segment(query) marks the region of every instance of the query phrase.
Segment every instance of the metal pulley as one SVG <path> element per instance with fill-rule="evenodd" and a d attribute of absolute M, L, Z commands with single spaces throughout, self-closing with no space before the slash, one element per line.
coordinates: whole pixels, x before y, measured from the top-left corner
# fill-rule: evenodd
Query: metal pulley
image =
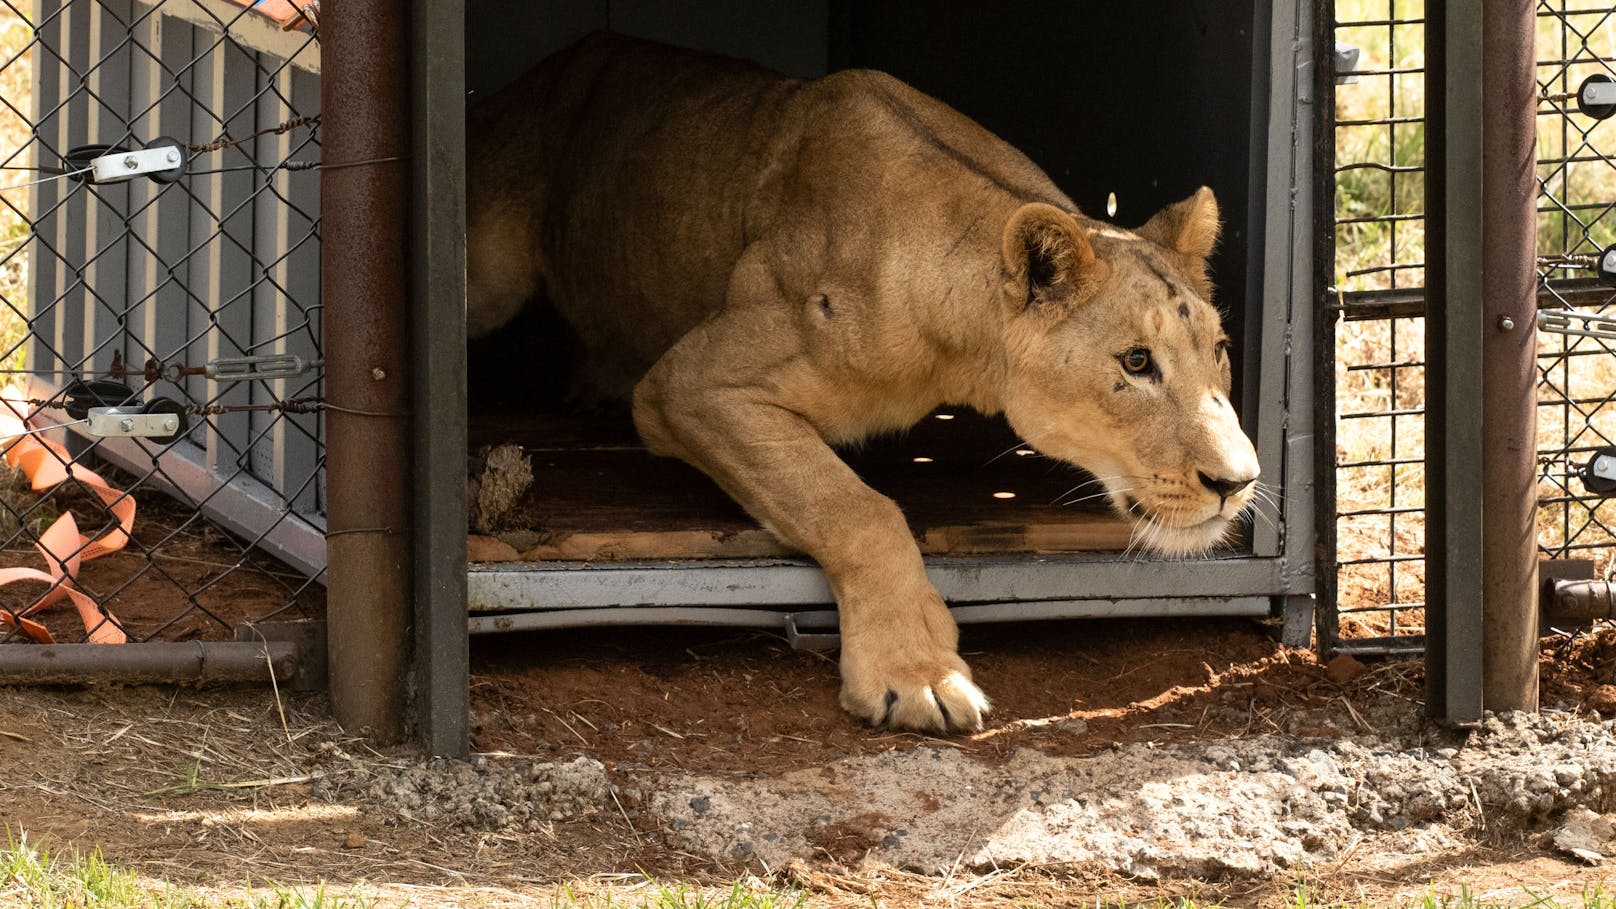
<path fill-rule="evenodd" d="M 1593 455 L 1580 471 L 1581 479 L 1586 490 L 1603 498 L 1616 494 L 1616 446 L 1604 446 L 1594 451 Z"/>
<path fill-rule="evenodd" d="M 136 392 L 127 385 L 116 381 L 103 379 L 75 379 L 62 389 L 64 411 L 74 420 L 85 420 L 92 408 L 116 407 L 125 405 L 136 397 Z"/>
<path fill-rule="evenodd" d="M 1609 245 L 1601 252 L 1595 265 L 1595 269 L 1600 281 L 1607 286 L 1616 287 L 1616 244 Z"/>
<path fill-rule="evenodd" d="M 99 143 L 74 146 L 62 158 L 73 180 L 106 185 L 124 181 L 144 175 L 159 184 L 174 183 L 184 175 L 187 161 L 185 145 L 172 137 L 157 137 L 138 149 L 130 149 L 125 146 Z"/>
<path fill-rule="evenodd" d="M 1594 73 L 1586 78 L 1579 87 L 1576 94 L 1577 109 L 1583 114 L 1597 120 L 1604 120 L 1616 113 L 1616 79 L 1604 73 Z"/>
<path fill-rule="evenodd" d="M 92 143 L 72 147 L 61 157 L 71 180 L 82 183 L 92 180 L 91 173 L 95 160 L 108 154 L 128 152 L 124 146 L 110 144 Z"/>

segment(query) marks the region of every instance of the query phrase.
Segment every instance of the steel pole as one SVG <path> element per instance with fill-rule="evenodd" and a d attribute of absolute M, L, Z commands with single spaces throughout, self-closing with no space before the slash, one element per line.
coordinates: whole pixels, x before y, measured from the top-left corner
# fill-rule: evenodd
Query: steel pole
<path fill-rule="evenodd" d="M 1535 3 L 1530 0 L 1485 0 L 1483 7 L 1483 106 L 1486 120 L 1482 133 L 1482 305 L 1484 314 L 1482 403 L 1483 573 L 1483 704 L 1488 711 L 1537 709 L 1537 578 L 1535 460 L 1536 158 Z"/>
<path fill-rule="evenodd" d="M 365 732 L 386 743 L 403 736 L 412 597 L 409 333 L 407 318 L 409 154 L 407 2 L 400 0 L 327 0 L 319 13 L 322 38 L 322 180 L 322 288 L 327 400 L 326 443 L 328 535 L 328 648 L 331 703 L 336 719 L 347 729 Z"/>
<path fill-rule="evenodd" d="M 460 0 L 412 0 L 411 100 L 413 140 L 412 297 L 416 412 L 433 415 L 416 426 L 416 606 L 414 711 L 419 739 L 433 754 L 459 758 L 467 757 L 469 721 L 466 504 L 467 401 L 465 315 L 465 4 Z"/>
<path fill-rule="evenodd" d="M 216 684 L 268 682 L 272 678 L 282 683 L 290 681 L 298 669 L 299 652 L 296 644 L 288 641 L 251 642 L 146 642 L 124 646 L 81 644 L 0 647 L 0 684 L 15 685 L 117 683 L 158 683 Z"/>
<path fill-rule="evenodd" d="M 1486 119 L 1482 98 L 1482 0 L 1455 0 L 1426 6 L 1426 109 L 1427 321 L 1426 493 L 1427 497 L 1427 712 L 1452 723 L 1474 723 L 1482 718 L 1484 608 L 1481 462 L 1485 441 L 1476 395 L 1482 386 L 1484 321 L 1482 309 L 1482 131 Z"/>

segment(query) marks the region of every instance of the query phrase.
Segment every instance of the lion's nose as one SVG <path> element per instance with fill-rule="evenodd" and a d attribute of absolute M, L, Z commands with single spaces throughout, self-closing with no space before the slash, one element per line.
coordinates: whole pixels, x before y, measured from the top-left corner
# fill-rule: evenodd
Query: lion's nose
<path fill-rule="evenodd" d="M 1255 477 L 1243 480 L 1227 479 L 1217 479 L 1198 469 L 1197 474 L 1201 483 L 1221 498 L 1225 499 L 1237 493 L 1255 481 Z"/>

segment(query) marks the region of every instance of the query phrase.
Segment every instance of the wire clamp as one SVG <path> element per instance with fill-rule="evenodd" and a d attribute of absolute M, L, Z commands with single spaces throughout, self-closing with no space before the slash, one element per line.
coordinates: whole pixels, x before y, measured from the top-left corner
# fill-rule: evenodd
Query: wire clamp
<path fill-rule="evenodd" d="M 90 435 L 102 438 L 119 437 L 145 438 L 159 444 L 167 444 L 179 438 L 186 431 L 187 423 L 183 405 L 169 399 L 159 397 L 138 406 L 106 407 L 93 407 L 88 410 L 87 430 Z"/>
<path fill-rule="evenodd" d="M 176 140 L 164 137 L 153 140 L 144 149 L 128 150 L 111 146 L 89 161 L 92 181 L 97 184 L 108 184 L 122 182 L 138 176 L 146 176 L 159 183 L 171 183 L 183 176 L 186 163 L 184 147 Z"/>

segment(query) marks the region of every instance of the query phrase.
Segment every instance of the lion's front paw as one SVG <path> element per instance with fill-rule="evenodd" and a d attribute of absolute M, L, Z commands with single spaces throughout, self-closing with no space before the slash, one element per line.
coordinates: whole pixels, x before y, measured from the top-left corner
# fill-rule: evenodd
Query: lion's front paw
<path fill-rule="evenodd" d="M 970 678 L 970 669 L 956 653 L 940 650 L 926 658 L 894 648 L 844 648 L 842 659 L 843 682 L 840 699 L 843 709 L 873 725 L 943 734 L 950 732 L 982 730 L 982 718 L 990 709 L 989 700 Z"/>

